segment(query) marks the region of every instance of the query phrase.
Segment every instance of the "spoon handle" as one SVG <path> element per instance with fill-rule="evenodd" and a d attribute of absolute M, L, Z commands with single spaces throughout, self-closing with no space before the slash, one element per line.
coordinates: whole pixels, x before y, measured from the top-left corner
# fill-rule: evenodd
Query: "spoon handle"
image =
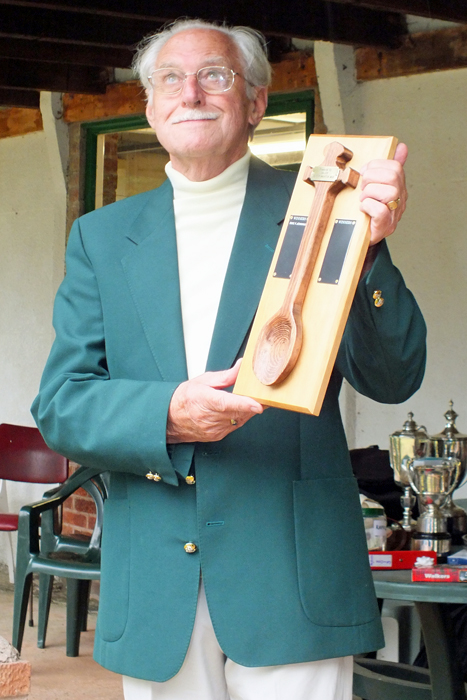
<path fill-rule="evenodd" d="M 337 194 L 347 186 L 355 188 L 359 178 L 359 173 L 344 166 L 351 160 L 353 153 L 337 142 L 332 142 L 325 149 L 325 158 L 321 166 L 306 169 L 304 179 L 316 188 L 313 201 L 283 302 L 279 310 L 267 322 L 259 335 L 254 355 L 254 371 L 258 379 L 268 386 L 283 381 L 293 369 L 300 353 L 303 335 L 302 330 L 302 308 L 321 245 Z"/>
<path fill-rule="evenodd" d="M 293 309 L 295 314 L 300 314 L 322 241 L 337 193 L 337 187 L 332 187 L 335 183 L 329 183 L 317 182 L 315 186 L 315 193 L 312 206 L 290 278 L 283 304 L 281 309 Z"/>
<path fill-rule="evenodd" d="M 295 315 L 301 313 L 306 294 L 336 197 L 347 186 L 355 188 L 358 182 L 359 174 L 349 168 L 345 168 L 345 163 L 351 160 L 353 153 L 337 142 L 333 142 L 325 148 L 325 158 L 321 166 L 306 169 L 304 178 L 307 182 L 315 187 L 315 193 L 305 229 L 292 272 L 282 308 L 293 308 Z M 335 179 L 323 181 L 318 178 L 327 176 Z"/>

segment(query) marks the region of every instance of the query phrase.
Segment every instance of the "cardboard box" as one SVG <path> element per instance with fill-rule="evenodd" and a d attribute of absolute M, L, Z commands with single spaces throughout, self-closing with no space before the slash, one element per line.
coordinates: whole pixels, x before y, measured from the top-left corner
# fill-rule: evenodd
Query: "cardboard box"
<path fill-rule="evenodd" d="M 417 561 L 423 564 L 427 565 L 427 559 L 431 560 L 434 565 L 437 561 L 437 553 L 430 551 L 408 551 L 403 550 L 399 551 L 375 551 L 369 552 L 370 567 L 374 570 L 390 570 L 403 569 L 407 570 L 412 568 L 417 565 Z"/>
<path fill-rule="evenodd" d="M 447 560 L 448 564 L 453 565 L 467 565 L 467 549 L 463 549 L 451 555 L 448 555 Z"/>
<path fill-rule="evenodd" d="M 460 566 L 444 565 L 442 566 L 435 566 L 427 568 L 416 568 L 412 569 L 412 582 L 425 582 L 436 583 L 463 582 L 467 583 L 467 566 Z"/>

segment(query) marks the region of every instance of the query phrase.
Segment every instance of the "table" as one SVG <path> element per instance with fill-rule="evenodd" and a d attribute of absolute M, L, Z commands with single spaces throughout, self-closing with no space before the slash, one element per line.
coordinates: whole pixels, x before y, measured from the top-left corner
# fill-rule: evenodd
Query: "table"
<path fill-rule="evenodd" d="M 367 692 L 362 696 L 369 700 L 449 700 L 467 700 L 462 671 L 457 661 L 451 620 L 446 610 L 440 603 L 467 603 L 467 584 L 447 583 L 411 583 L 411 571 L 398 571 L 374 571 L 373 576 L 377 597 L 381 599 L 403 600 L 414 602 L 420 618 L 430 670 L 429 672 L 404 664 L 395 664 L 391 662 L 371 662 L 366 664 L 365 660 L 356 659 L 354 692 L 358 693 Z M 365 672 L 369 677 L 375 674 L 367 671 L 369 667 L 382 676 L 387 675 L 387 688 L 384 688 L 385 682 L 380 677 L 380 689 L 376 690 L 378 684 L 375 677 L 373 686 L 369 680 L 365 686 Z"/>

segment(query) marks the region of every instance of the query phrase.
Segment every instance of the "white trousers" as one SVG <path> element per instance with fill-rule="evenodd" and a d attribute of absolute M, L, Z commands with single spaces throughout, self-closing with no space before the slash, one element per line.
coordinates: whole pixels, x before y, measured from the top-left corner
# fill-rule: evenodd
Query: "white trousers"
<path fill-rule="evenodd" d="M 245 667 L 235 663 L 224 655 L 217 641 L 210 618 L 203 586 L 201 582 L 193 634 L 185 660 L 179 672 L 167 682 L 153 682 L 123 676 L 123 687 L 125 700 L 352 700 L 352 686 L 353 660 L 351 656 L 304 663 L 254 668 Z"/>

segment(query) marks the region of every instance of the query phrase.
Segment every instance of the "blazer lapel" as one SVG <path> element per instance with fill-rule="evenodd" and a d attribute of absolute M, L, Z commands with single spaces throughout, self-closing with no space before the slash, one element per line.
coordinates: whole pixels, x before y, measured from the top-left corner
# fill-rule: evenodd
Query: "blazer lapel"
<path fill-rule="evenodd" d="M 229 368 L 234 362 L 249 330 L 258 305 L 293 188 L 293 178 L 290 179 L 287 186 L 285 177 L 252 156 L 245 199 L 222 293 L 207 364 L 207 369 L 213 371 Z"/>
<path fill-rule="evenodd" d="M 181 310 L 178 266 L 173 201 L 173 190 L 168 180 L 162 186 L 150 194 L 149 200 L 137 216 L 127 236 L 135 245 L 134 250 L 121 260 L 128 284 L 148 342 L 163 381 L 182 381 L 187 379 L 187 372 Z"/>

